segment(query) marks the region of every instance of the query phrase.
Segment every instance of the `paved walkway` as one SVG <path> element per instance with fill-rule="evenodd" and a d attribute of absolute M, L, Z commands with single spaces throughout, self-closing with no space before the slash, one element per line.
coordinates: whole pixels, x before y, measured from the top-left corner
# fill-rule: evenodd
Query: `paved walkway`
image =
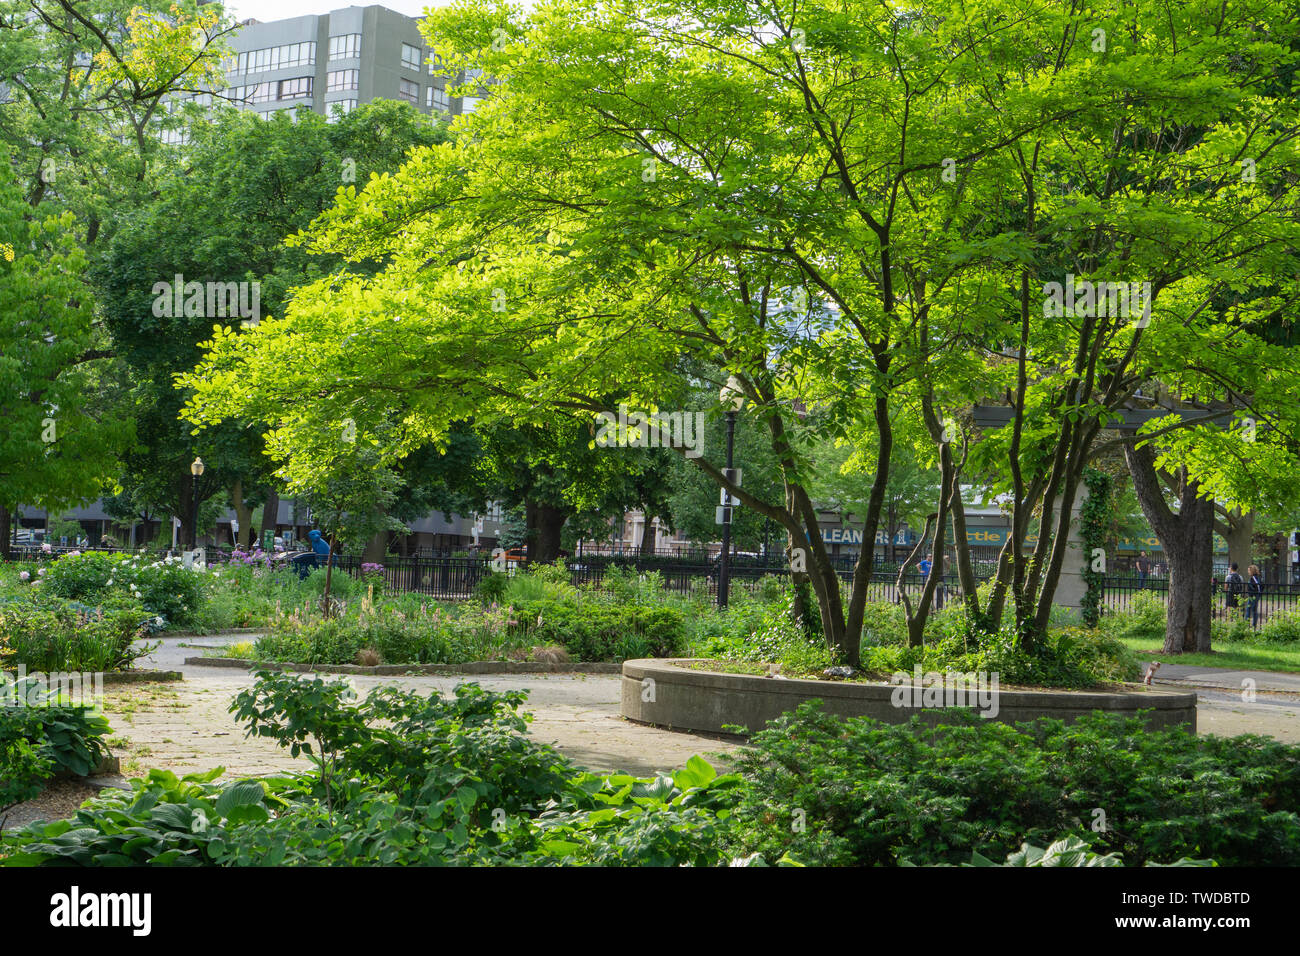
<path fill-rule="evenodd" d="M 184 682 L 111 686 L 105 688 L 105 708 L 113 728 L 114 753 L 120 757 L 126 776 L 142 775 L 150 766 L 163 766 L 180 774 L 224 765 L 228 775 L 258 775 L 307 766 L 305 759 L 295 760 L 267 738 L 247 738 L 228 710 L 232 697 L 253 682 L 246 670 L 185 665 L 184 658 L 201 656 L 202 650 L 180 647 L 180 643 L 219 643 L 219 639 L 166 639 L 154 654 L 141 660 L 138 666 L 182 671 Z M 621 678 L 615 675 L 531 674 L 460 677 L 395 677 L 347 676 L 362 694 L 379 684 L 392 684 L 425 693 L 435 690 L 447 695 L 457 684 L 472 680 L 491 690 L 527 690 L 529 695 L 523 709 L 534 716 L 529 733 L 539 741 L 553 745 L 579 765 L 595 771 L 626 771 L 643 775 L 678 769 L 695 753 L 721 769 L 724 755 L 737 747 L 734 742 L 647 727 L 623 720 L 619 715 Z"/>
<path fill-rule="evenodd" d="M 1153 683 L 1196 690 L 1198 697 L 1198 732 L 1226 736 L 1251 733 L 1268 735 L 1287 743 L 1300 743 L 1300 675 L 1287 673 L 1237 670 L 1165 663 L 1156 673 Z"/>
<path fill-rule="evenodd" d="M 1245 681 L 1250 680 L 1257 691 L 1300 694 L 1300 674 L 1260 671 L 1233 670 L 1218 668 L 1164 663 L 1156 673 L 1153 682 L 1198 687 L 1208 687 L 1240 691 L 1248 686 Z"/>
<path fill-rule="evenodd" d="M 253 682 L 247 671 L 184 664 L 184 659 L 203 653 L 180 643 L 221 644 L 222 638 L 169 639 L 140 666 L 182 671 L 184 682 L 106 687 L 106 707 L 113 729 L 112 744 L 127 776 L 142 775 L 149 767 L 160 766 L 182 773 L 224 766 L 228 775 L 259 775 L 307 766 L 264 738 L 247 739 L 228 711 L 233 696 Z M 612 675 L 547 674 L 462 677 L 351 677 L 360 692 L 386 682 L 422 692 L 449 693 L 456 684 L 471 679 L 492 690 L 522 689 L 530 693 L 524 708 L 535 716 L 529 732 L 540 741 L 551 744 L 582 766 L 598 771 L 620 770 L 642 774 L 679 769 L 692 754 L 700 754 L 720 768 L 736 743 L 629 723 L 619 716 L 620 678 Z M 1249 733 L 1266 734 L 1288 743 L 1300 743 L 1300 676 L 1166 665 L 1158 673 L 1157 683 L 1197 689 L 1199 732 L 1228 736 Z M 1256 680 L 1254 699 L 1242 695 L 1243 679 Z"/>

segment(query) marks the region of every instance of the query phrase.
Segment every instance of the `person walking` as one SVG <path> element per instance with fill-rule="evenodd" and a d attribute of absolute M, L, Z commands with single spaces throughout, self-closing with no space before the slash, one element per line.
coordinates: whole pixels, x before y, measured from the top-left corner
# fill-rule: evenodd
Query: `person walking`
<path fill-rule="evenodd" d="M 1225 605 L 1226 609 L 1237 609 L 1240 605 L 1240 596 L 1245 592 L 1245 583 L 1238 569 L 1238 563 L 1232 562 L 1229 572 L 1225 579 L 1224 586 L 1226 594 Z"/>
<path fill-rule="evenodd" d="M 1135 567 L 1138 577 L 1138 589 L 1144 589 L 1145 585 L 1150 569 L 1150 561 L 1145 550 L 1139 553 L 1135 563 Z"/>
<path fill-rule="evenodd" d="M 924 587 L 932 572 L 933 568 L 932 555 L 928 555 L 917 564 L 922 577 L 922 587 Z M 944 597 L 944 590 L 943 581 L 940 579 L 937 583 L 934 594 L 934 607 L 935 611 L 942 610 Z"/>
<path fill-rule="evenodd" d="M 1247 570 L 1248 579 L 1246 585 L 1246 614 L 1253 627 L 1257 628 L 1259 624 L 1259 603 L 1264 591 L 1262 579 L 1259 567 L 1251 564 Z"/>

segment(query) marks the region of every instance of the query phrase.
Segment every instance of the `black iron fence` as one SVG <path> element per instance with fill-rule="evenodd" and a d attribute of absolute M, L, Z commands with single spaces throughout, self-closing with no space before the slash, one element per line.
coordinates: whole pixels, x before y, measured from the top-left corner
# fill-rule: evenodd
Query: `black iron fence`
<path fill-rule="evenodd" d="M 1221 578 L 1212 583 L 1211 609 L 1214 620 L 1225 620 L 1234 615 L 1240 615 L 1255 628 L 1264 626 L 1271 618 L 1300 611 L 1300 583 L 1264 583 L 1259 593 L 1250 593 L 1244 581 L 1239 592 L 1233 593 L 1224 583 Z M 1140 583 L 1134 575 L 1121 578 L 1106 577 L 1102 605 L 1105 613 L 1131 612 L 1137 600 L 1155 600 L 1167 605 L 1169 590 L 1169 578 L 1148 578 Z"/>
<path fill-rule="evenodd" d="M 470 598 L 480 582 L 495 571 L 518 573 L 528 565 L 522 561 L 503 562 L 485 551 L 477 553 L 438 554 L 422 552 L 405 557 L 387 556 L 381 565 L 371 565 L 354 555 L 336 555 L 335 568 L 352 576 L 379 575 L 390 590 L 424 594 L 444 601 Z M 667 591 L 716 597 L 721 569 L 716 555 L 647 555 L 631 552 L 622 555 L 586 554 L 565 559 L 573 584 L 609 590 L 608 576 L 613 568 L 623 573 L 658 573 Z M 1261 593 L 1229 593 L 1220 577 L 1213 583 L 1212 612 L 1216 620 L 1239 614 L 1255 628 L 1282 614 L 1300 612 L 1300 583 L 1264 583 Z M 1129 613 L 1140 600 L 1168 602 L 1169 578 L 1158 575 L 1123 572 L 1105 577 L 1101 605 L 1103 614 Z M 920 598 L 926 580 L 919 572 L 911 571 L 898 580 L 897 565 L 877 557 L 867 596 L 872 603 L 899 603 L 903 592 L 914 602 Z M 791 572 L 783 556 L 738 556 L 729 566 L 731 591 L 755 591 L 766 577 L 786 578 Z M 38 545 L 13 548 L 10 561 L 49 560 L 73 551 L 120 551 L 124 549 L 53 547 L 48 551 Z M 962 589 L 956 573 L 943 574 L 936 592 L 936 610 L 962 599 Z M 850 555 L 832 558 L 846 601 L 857 559 Z M 996 568 L 994 562 L 982 561 L 975 565 L 976 580 L 981 584 L 992 578 Z M 209 564 L 230 561 L 231 548 L 207 548 Z M 321 567 L 324 561 L 307 554 L 301 558 Z"/>

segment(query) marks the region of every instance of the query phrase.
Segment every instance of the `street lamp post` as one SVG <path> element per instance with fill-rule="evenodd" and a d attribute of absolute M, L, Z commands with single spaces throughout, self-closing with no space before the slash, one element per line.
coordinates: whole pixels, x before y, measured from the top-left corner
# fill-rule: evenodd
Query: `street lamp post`
<path fill-rule="evenodd" d="M 193 495 L 191 519 L 191 550 L 197 550 L 197 526 L 199 501 L 198 488 L 198 478 L 202 476 L 205 466 L 200 456 L 195 458 L 190 467 L 193 478 Z"/>
<path fill-rule="evenodd" d="M 720 391 L 719 396 L 722 403 L 727 409 L 726 457 L 725 474 L 729 480 L 734 481 L 733 459 L 735 427 L 738 413 L 744 405 L 744 396 L 737 379 L 732 375 Z M 722 543 L 719 568 L 718 608 L 727 608 L 729 599 L 729 584 L 731 535 L 732 501 L 730 490 L 724 488 L 724 506 L 722 510 Z"/>

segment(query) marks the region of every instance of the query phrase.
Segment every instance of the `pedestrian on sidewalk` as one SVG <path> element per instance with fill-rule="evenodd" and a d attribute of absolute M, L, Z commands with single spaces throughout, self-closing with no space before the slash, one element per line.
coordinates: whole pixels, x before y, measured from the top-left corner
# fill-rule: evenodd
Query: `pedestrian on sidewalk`
<path fill-rule="evenodd" d="M 1238 570 L 1238 564 L 1234 562 L 1230 564 L 1230 569 L 1225 581 L 1226 601 L 1224 606 L 1228 609 L 1238 609 L 1240 605 L 1240 596 L 1245 592 L 1245 582 Z"/>
<path fill-rule="evenodd" d="M 1144 589 L 1147 578 L 1150 571 L 1150 561 L 1145 550 L 1139 553 L 1135 563 L 1135 567 L 1138 577 L 1138 589 Z"/>
<path fill-rule="evenodd" d="M 1263 592 L 1263 584 L 1259 567 L 1251 564 L 1248 568 L 1248 580 L 1246 586 L 1247 601 L 1246 606 L 1246 615 L 1250 621 L 1252 626 L 1257 628 L 1259 623 L 1259 605 Z"/>

